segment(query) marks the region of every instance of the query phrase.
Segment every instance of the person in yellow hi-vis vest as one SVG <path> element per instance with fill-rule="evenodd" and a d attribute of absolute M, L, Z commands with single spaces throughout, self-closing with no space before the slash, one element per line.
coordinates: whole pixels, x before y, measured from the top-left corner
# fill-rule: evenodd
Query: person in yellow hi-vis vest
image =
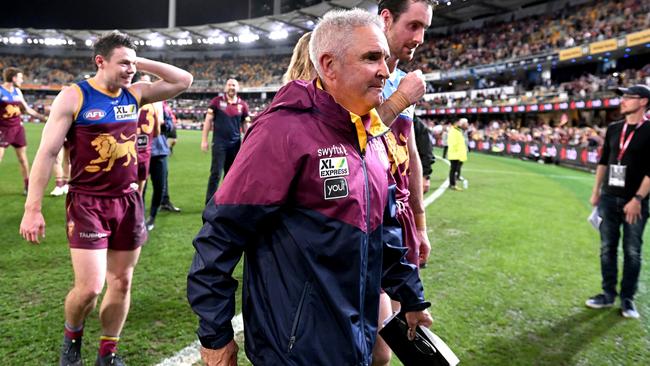
<path fill-rule="evenodd" d="M 468 150 L 464 132 L 468 126 L 468 121 L 466 118 L 462 118 L 452 124 L 448 134 L 448 157 L 451 165 L 449 175 L 449 188 L 457 191 L 461 191 L 464 189 L 456 185 L 457 180 L 463 180 L 460 175 L 462 165 L 467 159 L 467 154 Z"/>

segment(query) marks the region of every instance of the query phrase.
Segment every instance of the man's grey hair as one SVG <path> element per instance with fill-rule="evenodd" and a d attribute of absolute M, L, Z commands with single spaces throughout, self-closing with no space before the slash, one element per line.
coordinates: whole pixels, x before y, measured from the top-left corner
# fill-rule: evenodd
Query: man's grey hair
<path fill-rule="evenodd" d="M 322 77 L 323 71 L 319 63 L 319 57 L 328 52 L 338 58 L 342 58 L 350 47 L 354 47 L 350 43 L 351 39 L 350 35 L 354 32 L 355 28 L 372 26 L 376 26 L 379 30 L 383 31 L 384 25 L 380 17 L 362 9 L 356 8 L 351 10 L 335 10 L 327 12 L 314 29 L 311 38 L 309 45 L 309 51 L 310 59 L 316 70 L 318 75 Z"/>

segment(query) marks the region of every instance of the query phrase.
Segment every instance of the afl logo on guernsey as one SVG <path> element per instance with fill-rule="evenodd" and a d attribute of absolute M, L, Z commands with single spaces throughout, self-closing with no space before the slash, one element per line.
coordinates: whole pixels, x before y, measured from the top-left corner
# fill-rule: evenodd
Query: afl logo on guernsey
<path fill-rule="evenodd" d="M 98 109 L 92 109 L 86 112 L 85 112 L 83 116 L 85 120 L 95 121 L 99 120 L 105 117 L 106 113 L 102 110 Z"/>

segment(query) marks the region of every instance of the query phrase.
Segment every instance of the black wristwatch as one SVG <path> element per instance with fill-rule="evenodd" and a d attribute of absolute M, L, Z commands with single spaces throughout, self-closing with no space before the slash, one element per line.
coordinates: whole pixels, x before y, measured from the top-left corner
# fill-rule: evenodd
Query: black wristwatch
<path fill-rule="evenodd" d="M 644 198 L 644 197 L 638 194 L 635 194 L 634 199 L 635 199 L 640 202 L 642 202 Z"/>

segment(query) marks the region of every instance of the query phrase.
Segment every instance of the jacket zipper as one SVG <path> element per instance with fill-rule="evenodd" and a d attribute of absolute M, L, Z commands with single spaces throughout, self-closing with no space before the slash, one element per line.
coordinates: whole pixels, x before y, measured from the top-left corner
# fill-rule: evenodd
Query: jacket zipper
<path fill-rule="evenodd" d="M 364 177 L 364 184 L 366 200 L 366 231 L 363 246 L 363 254 L 361 266 L 361 281 L 362 279 L 361 288 L 361 302 L 360 307 L 361 329 L 363 337 L 363 345 L 364 355 L 363 364 L 368 365 L 369 363 L 367 359 L 367 350 L 365 328 L 365 299 L 366 285 L 368 254 L 369 231 L 370 227 L 370 200 L 369 183 L 366 163 L 365 158 L 365 153 L 361 153 L 361 158 Z"/>
<path fill-rule="evenodd" d="M 304 286 L 295 316 L 293 321 L 291 333 L 288 346 L 288 352 L 290 353 L 296 341 L 296 335 L 297 329 L 301 315 L 303 306 L 306 299 L 306 296 L 309 291 L 310 287 L 310 283 L 306 282 Z"/>

